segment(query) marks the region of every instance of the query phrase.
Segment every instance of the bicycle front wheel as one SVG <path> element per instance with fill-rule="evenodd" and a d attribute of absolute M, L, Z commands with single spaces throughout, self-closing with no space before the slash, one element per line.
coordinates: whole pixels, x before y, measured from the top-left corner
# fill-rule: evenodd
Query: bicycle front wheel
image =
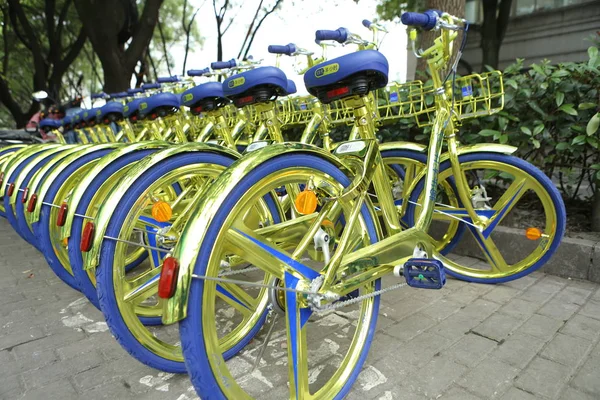
<path fill-rule="evenodd" d="M 325 199 L 335 197 L 351 181 L 338 167 L 319 157 L 305 154 L 286 155 L 263 162 L 242 178 L 236 186 L 224 193 L 219 179 L 205 198 L 225 198 L 215 215 L 205 215 L 200 210 L 194 217 L 196 221 L 210 221 L 197 253 L 194 274 L 216 279 L 223 273 L 222 266 L 234 262 L 236 267 L 244 270 L 227 281 L 195 279 L 191 283 L 187 318 L 180 323 L 181 340 L 187 367 L 193 384 L 201 398 L 221 399 L 268 398 L 296 398 L 334 399 L 343 398 L 356 379 L 366 358 L 375 329 L 380 298 L 373 293 L 380 288 L 380 279 L 366 283 L 353 296 L 362 296 L 354 302 L 339 303 L 340 307 L 321 314 L 314 313 L 302 294 L 281 290 L 296 286 L 298 270 L 307 278 L 315 279 L 327 264 L 327 252 L 335 256 L 340 237 L 351 228 L 349 249 L 357 249 L 377 241 L 376 212 L 363 204 L 353 223 L 349 223 L 351 204 L 327 205 Z M 283 186 L 290 187 L 313 187 L 320 206 L 318 212 L 278 224 L 263 226 L 246 219 L 257 200 Z M 222 354 L 223 344 L 256 330 L 256 321 L 269 302 L 275 311 L 269 326 L 239 357 L 227 363 Z M 317 215 L 323 218 L 322 229 L 330 236 L 327 243 L 313 244 L 313 238 L 307 236 L 309 221 Z M 251 384 L 256 376 L 269 376 L 270 385 Z M 253 285 L 258 282 L 268 283 L 268 287 Z"/>
<path fill-rule="evenodd" d="M 542 267 L 556 251 L 564 234 L 566 222 L 566 213 L 562 197 L 553 183 L 542 171 L 525 161 L 513 156 L 495 153 L 472 153 L 460 156 L 459 161 L 469 187 L 472 203 L 477 214 L 484 222 L 481 227 L 476 227 L 464 208 L 437 204 L 433 217 L 442 222 L 455 224 L 458 220 L 470 232 L 476 245 L 468 248 L 471 255 L 481 260 L 475 263 L 453 261 L 452 258 L 443 260 L 449 274 L 463 280 L 482 283 L 500 283 L 520 278 Z M 410 208 L 406 213 L 412 218 L 419 214 L 422 195 L 423 181 L 421 181 L 412 194 Z M 451 164 L 447 161 L 440 165 L 438 183 L 452 178 Z M 518 228 L 519 235 L 514 235 L 514 228 Z"/>

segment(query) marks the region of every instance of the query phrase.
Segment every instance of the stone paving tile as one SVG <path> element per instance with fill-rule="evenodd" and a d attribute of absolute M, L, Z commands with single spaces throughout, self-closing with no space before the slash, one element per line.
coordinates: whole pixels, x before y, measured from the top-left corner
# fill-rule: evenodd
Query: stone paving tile
<path fill-rule="evenodd" d="M 518 280 L 499 285 L 480 285 L 449 279 L 446 287 L 439 291 L 399 290 L 383 297 L 376 334 L 364 368 L 347 398 L 362 400 L 425 400 L 430 399 L 473 400 L 495 398 L 515 400 L 545 398 L 584 400 L 600 398 L 600 294 L 598 285 L 535 273 Z M 151 399 L 196 400 L 197 396 L 187 376 L 168 374 L 150 369 L 129 356 L 107 331 L 91 333 L 85 330 L 87 324 L 103 322 L 102 314 L 77 292 L 69 288 L 55 277 L 40 254 L 16 235 L 4 220 L 0 220 L 0 236 L 12 239 L 0 244 L 0 333 L 0 399 Z M 261 342 L 262 332 L 253 344 L 229 363 L 240 367 L 235 375 L 251 384 L 251 392 L 261 399 L 280 399 L 289 396 L 284 374 L 270 350 L 266 352 L 260 368 L 266 375 L 248 374 Z M 325 366 L 340 360 L 339 354 L 326 353 L 314 356 Z M 384 286 L 397 283 L 397 279 L 385 277 Z M 332 330 L 322 329 L 322 337 Z M 479 262 L 462 258 L 462 262 Z M 343 345 L 345 339 L 337 339 Z"/>
<path fill-rule="evenodd" d="M 520 389 L 513 387 L 512 387 L 500 398 L 503 400 L 535 400 L 539 397 L 534 396 L 534 395 Z"/>
<path fill-rule="evenodd" d="M 538 338 L 521 333 L 516 333 L 509 337 L 492 352 L 491 356 L 504 361 L 519 368 L 525 367 L 536 355 L 546 342 Z"/>
<path fill-rule="evenodd" d="M 473 334 L 467 334 L 450 348 L 442 352 L 443 355 L 459 363 L 468 367 L 473 367 L 477 364 L 488 354 L 498 347 L 498 342 Z"/>
<path fill-rule="evenodd" d="M 458 382 L 459 385 L 478 395 L 483 398 L 491 398 L 500 396 L 504 392 L 511 386 L 513 380 L 520 370 L 500 360 L 491 358 L 487 358 L 480 363 L 461 379 Z"/>
<path fill-rule="evenodd" d="M 516 381 L 515 386 L 530 393 L 547 397 L 552 397 L 559 393 L 565 384 L 570 372 L 570 368 L 552 361 L 536 357 L 519 376 Z"/>
<path fill-rule="evenodd" d="M 561 330 L 560 329 L 561 333 L 567 334 L 590 340 L 595 340 L 600 334 L 600 321 L 587 317 L 580 315 L 576 315 L 571 319 L 567 322 Z"/>
<path fill-rule="evenodd" d="M 559 396 L 559 400 L 595 400 L 598 398 L 591 395 L 577 390 L 571 387 L 569 387 Z"/>
<path fill-rule="evenodd" d="M 590 341 L 576 337 L 566 335 L 562 334 L 558 334 L 550 341 L 540 354 L 543 357 L 567 366 L 576 367 L 587 354 L 592 344 Z"/>

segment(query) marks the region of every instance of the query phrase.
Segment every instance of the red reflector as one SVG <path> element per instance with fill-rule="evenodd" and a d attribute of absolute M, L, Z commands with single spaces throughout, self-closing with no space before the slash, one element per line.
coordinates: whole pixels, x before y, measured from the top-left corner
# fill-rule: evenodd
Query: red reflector
<path fill-rule="evenodd" d="M 198 106 L 198 107 L 193 108 L 193 110 L 195 113 L 199 113 L 202 112 L 202 106 Z"/>
<path fill-rule="evenodd" d="M 29 200 L 29 202 L 27 208 L 27 212 L 31 213 L 32 212 L 33 212 L 36 206 L 37 199 L 37 195 L 33 193 Z"/>
<path fill-rule="evenodd" d="M 326 96 L 329 98 L 331 98 L 335 97 L 349 93 L 349 87 L 343 87 L 335 89 L 326 92 Z"/>
<path fill-rule="evenodd" d="M 65 225 L 68 208 L 67 202 L 63 202 L 58 212 L 56 224 L 61 227 Z"/>
<path fill-rule="evenodd" d="M 27 201 L 29 188 L 27 187 L 26 187 L 23 192 L 21 200 L 21 201 L 24 205 Z"/>
<path fill-rule="evenodd" d="M 83 252 L 88 252 L 91 248 L 94 233 L 95 229 L 94 223 L 90 221 L 88 221 L 85 226 L 82 232 L 82 235 L 80 245 L 80 250 Z"/>
<path fill-rule="evenodd" d="M 252 102 L 254 98 L 252 97 L 254 96 L 245 96 L 247 97 L 240 98 L 238 101 L 239 104 L 244 104 Z"/>
<path fill-rule="evenodd" d="M 4 176 L 4 172 L 1 172 L 0 175 L 0 186 L 3 182 Z"/>
<path fill-rule="evenodd" d="M 7 195 L 11 197 L 14 192 L 15 187 L 14 183 L 10 183 L 9 188 L 8 186 Z"/>
<path fill-rule="evenodd" d="M 174 295 L 176 287 L 179 268 L 179 264 L 176 258 L 172 257 L 167 257 L 163 262 L 161 274 L 158 286 L 158 296 L 161 298 L 166 299 L 170 298 Z"/>

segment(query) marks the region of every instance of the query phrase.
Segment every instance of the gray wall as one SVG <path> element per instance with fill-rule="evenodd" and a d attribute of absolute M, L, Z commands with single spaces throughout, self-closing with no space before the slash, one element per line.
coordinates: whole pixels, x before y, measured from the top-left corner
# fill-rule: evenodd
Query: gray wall
<path fill-rule="evenodd" d="M 588 59 L 587 50 L 592 44 L 587 38 L 592 34 L 600 30 L 600 0 L 596 0 L 591 2 L 544 12 L 540 12 L 511 19 L 500 52 L 500 69 L 512 63 L 517 58 L 525 58 L 527 65 L 547 58 L 554 63 L 569 61 L 582 61 Z M 471 31 L 463 58 L 471 64 L 477 72 L 481 68 L 481 58 L 480 39 L 477 33 Z"/>
<path fill-rule="evenodd" d="M 591 35 L 600 30 L 600 0 L 593 0 L 588 3 L 512 18 L 509 24 L 500 52 L 500 69 L 514 62 L 515 58 L 526 58 L 526 65 L 544 59 L 548 59 L 555 63 L 570 61 L 582 61 L 588 59 L 587 50 L 592 44 L 587 38 Z M 481 71 L 481 54 L 479 33 L 469 32 L 468 40 L 463 59 L 470 63 L 475 71 Z M 416 60 L 411 50 L 407 48 L 407 80 L 413 79 L 416 65 Z"/>

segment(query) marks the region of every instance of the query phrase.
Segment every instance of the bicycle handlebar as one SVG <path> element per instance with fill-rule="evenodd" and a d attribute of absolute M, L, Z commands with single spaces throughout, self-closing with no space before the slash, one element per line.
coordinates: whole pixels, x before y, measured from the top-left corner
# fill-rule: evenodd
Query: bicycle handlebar
<path fill-rule="evenodd" d="M 333 40 L 339 43 L 345 43 L 350 35 L 350 33 L 348 29 L 342 27 L 336 30 L 317 30 L 315 33 L 315 41 L 318 45 L 322 40 Z"/>
<path fill-rule="evenodd" d="M 412 12 L 407 12 L 403 13 L 401 17 L 401 21 L 404 25 L 420 27 L 425 30 L 431 30 L 436 26 L 438 17 L 442 15 L 442 12 L 438 10 L 428 10 L 422 13 Z"/>
<path fill-rule="evenodd" d="M 142 93 L 143 91 L 143 89 L 139 88 L 132 88 L 134 89 L 129 89 L 128 88 L 127 93 L 132 94 Z"/>
<path fill-rule="evenodd" d="M 145 91 L 146 90 L 158 89 L 162 86 L 161 85 L 160 83 L 144 83 L 146 84 L 142 84 L 141 88 Z"/>
<path fill-rule="evenodd" d="M 106 93 L 102 92 L 97 93 L 91 94 L 91 99 L 102 99 L 106 97 Z"/>
<path fill-rule="evenodd" d="M 206 67 L 208 68 L 200 69 L 201 70 L 194 69 L 188 70 L 187 73 L 188 76 L 201 76 L 205 74 L 210 73 L 210 68 Z"/>
<path fill-rule="evenodd" d="M 290 43 L 286 45 L 269 45 L 268 48 L 268 52 L 274 54 L 284 54 L 290 56 L 297 51 L 297 48 L 295 44 L 291 43 Z"/>
<path fill-rule="evenodd" d="M 370 28 L 372 23 L 372 22 L 366 19 L 365 19 L 362 21 L 362 25 L 367 28 Z"/>
<path fill-rule="evenodd" d="M 228 61 L 219 61 L 211 63 L 211 68 L 215 70 L 231 68 L 236 67 L 237 63 L 235 59 L 232 59 Z"/>
<path fill-rule="evenodd" d="M 180 81 L 181 79 L 177 76 L 172 76 L 168 77 L 158 77 L 156 82 L 159 83 L 175 83 Z"/>
<path fill-rule="evenodd" d="M 112 93 L 108 95 L 111 98 L 122 98 L 127 97 L 129 96 L 128 92 L 120 92 L 116 93 Z"/>

